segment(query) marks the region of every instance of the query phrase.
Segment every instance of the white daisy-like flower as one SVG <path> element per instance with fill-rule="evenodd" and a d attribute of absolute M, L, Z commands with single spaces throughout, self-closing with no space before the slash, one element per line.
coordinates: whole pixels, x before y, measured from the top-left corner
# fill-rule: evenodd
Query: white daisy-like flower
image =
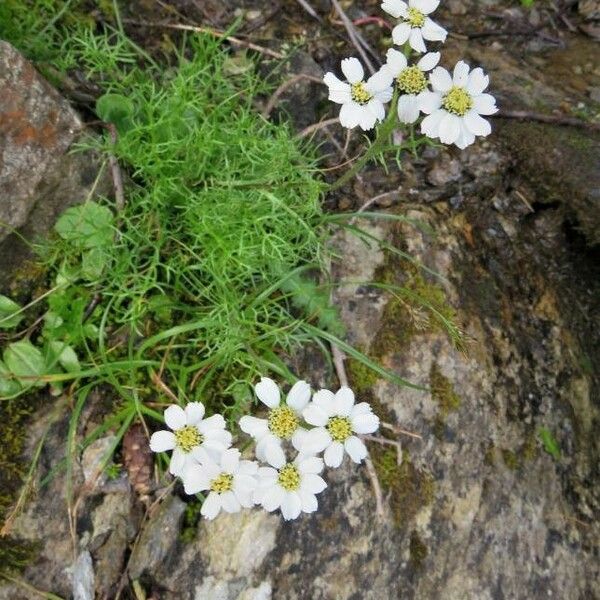
<path fill-rule="evenodd" d="M 439 4 L 439 0 L 408 0 L 408 3 L 402 0 L 384 0 L 380 6 L 383 10 L 395 18 L 400 19 L 400 23 L 392 30 L 392 37 L 395 45 L 403 45 L 408 41 L 411 47 L 416 51 L 422 53 L 427 51 L 424 40 L 444 42 L 447 36 L 447 31 L 432 20 L 428 15 L 435 11 Z"/>
<path fill-rule="evenodd" d="M 205 407 L 201 402 L 191 402 L 186 405 L 185 410 L 177 405 L 171 405 L 164 412 L 165 423 L 172 431 L 163 430 L 153 433 L 150 440 L 150 449 L 155 452 L 161 452 L 173 450 L 169 470 L 174 476 L 180 476 L 189 465 L 197 461 L 203 461 L 212 458 L 217 459 L 219 455 L 231 445 L 232 436 L 225 428 L 226 424 L 222 415 L 216 414 L 204 419 Z"/>
<path fill-rule="evenodd" d="M 428 114 L 421 123 L 421 132 L 432 138 L 438 138 L 443 144 L 454 144 L 462 149 L 473 143 L 476 136 L 488 136 L 491 132 L 491 124 L 481 117 L 495 114 L 498 110 L 495 99 L 492 95 L 483 92 L 489 86 L 489 78 L 480 67 L 470 71 L 470 67 L 465 62 L 461 61 L 455 65 L 453 76 L 444 68 L 438 67 L 430 74 L 430 81 L 434 92 L 429 92 L 421 107 L 422 111 Z"/>
<path fill-rule="evenodd" d="M 259 460 L 278 466 L 285 464 L 285 454 L 281 445 L 284 440 L 290 440 L 295 449 L 299 449 L 306 431 L 301 425 L 301 417 L 302 411 L 309 402 L 311 395 L 310 385 L 304 381 L 299 381 L 294 384 L 287 395 L 286 402 L 282 404 L 279 387 L 274 381 L 268 378 L 263 378 L 255 387 L 255 392 L 258 398 L 270 409 L 267 418 L 263 419 L 251 416 L 245 416 L 240 419 L 240 428 L 256 440 L 256 455 Z"/>
<path fill-rule="evenodd" d="M 253 496 L 257 486 L 258 463 L 254 461 L 240 460 L 240 452 L 233 447 L 221 453 L 220 458 L 216 461 L 209 459 L 199 464 L 189 464 L 182 475 L 185 493 L 190 495 L 209 490 L 200 512 L 206 519 L 214 519 L 222 508 L 225 512 L 232 513 L 239 512 L 242 507 L 251 508 L 254 504 Z"/>
<path fill-rule="evenodd" d="M 385 119 L 385 109 L 384 104 L 390 101 L 393 95 L 392 79 L 386 71 L 381 69 L 364 82 L 364 70 L 359 60 L 355 58 L 348 58 L 341 61 L 341 68 L 348 82 L 341 81 L 331 72 L 325 73 L 324 82 L 329 88 L 329 100 L 341 105 L 339 117 L 341 126 L 351 129 L 359 125 L 364 130 L 371 130 L 379 122 Z"/>
<path fill-rule="evenodd" d="M 254 497 L 255 502 L 270 512 L 280 509 L 284 520 L 296 519 L 302 512 L 309 513 L 315 512 L 318 508 L 317 494 L 323 491 L 328 486 L 320 475 L 323 469 L 323 460 L 317 457 L 299 454 L 294 461 L 276 465 L 271 463 L 273 467 L 261 467 L 258 471 L 258 484 Z"/>
<path fill-rule="evenodd" d="M 406 123 L 413 123 L 418 119 L 422 105 L 426 107 L 428 98 L 428 81 L 426 73 L 436 67 L 440 59 L 440 52 L 425 54 L 415 65 L 409 66 L 407 59 L 403 53 L 390 48 L 387 53 L 387 62 L 384 67 L 394 79 L 401 95 L 398 102 L 398 115 L 401 122 Z"/>
<path fill-rule="evenodd" d="M 324 450 L 324 461 L 327 466 L 335 468 L 341 466 L 345 451 L 355 463 L 360 463 L 368 454 L 365 444 L 357 435 L 374 433 L 379 427 L 379 418 L 373 413 L 370 405 L 364 401 L 355 405 L 355 397 L 353 391 L 347 387 L 343 387 L 336 393 L 326 390 L 318 391 L 303 412 L 303 416 L 308 423 L 315 426 L 306 437 L 302 452 L 311 452 L 318 453 Z"/>

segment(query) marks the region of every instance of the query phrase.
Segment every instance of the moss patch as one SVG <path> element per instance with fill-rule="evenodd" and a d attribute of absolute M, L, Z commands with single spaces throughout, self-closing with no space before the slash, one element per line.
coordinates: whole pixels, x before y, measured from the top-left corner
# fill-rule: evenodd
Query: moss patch
<path fill-rule="evenodd" d="M 358 393 L 363 393 L 372 389 L 375 384 L 379 381 L 379 378 L 374 371 L 359 361 L 354 359 L 348 359 L 346 363 L 349 378 L 353 388 Z"/>
<path fill-rule="evenodd" d="M 416 570 L 421 570 L 424 562 L 428 555 L 428 548 L 416 531 L 413 531 L 411 535 L 409 548 L 410 554 L 410 563 L 412 568 Z"/>
<path fill-rule="evenodd" d="M 452 382 L 442 374 L 437 364 L 433 363 L 430 370 L 430 386 L 432 398 L 439 406 L 439 410 L 434 423 L 434 433 L 437 438 L 442 439 L 448 415 L 459 408 L 461 403 L 460 397 L 456 394 Z"/>

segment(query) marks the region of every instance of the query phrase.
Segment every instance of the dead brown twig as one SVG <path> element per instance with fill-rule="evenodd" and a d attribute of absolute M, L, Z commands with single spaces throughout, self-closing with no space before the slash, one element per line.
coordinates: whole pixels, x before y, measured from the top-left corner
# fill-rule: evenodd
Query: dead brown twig
<path fill-rule="evenodd" d="M 336 118 L 331 118 L 309 126 L 304 129 L 299 133 L 297 135 L 298 138 L 302 139 L 318 131 L 331 125 L 339 123 L 339 118 L 335 117 Z"/>
<path fill-rule="evenodd" d="M 270 57 L 281 60 L 286 57 L 282 54 L 270 49 L 236 37 L 227 35 L 221 31 L 207 27 L 190 25 L 175 23 L 161 23 L 140 21 L 131 19 L 123 19 L 123 22 L 144 27 L 152 27 L 195 32 L 199 33 L 203 33 L 224 39 L 234 45 L 250 49 Z"/>
<path fill-rule="evenodd" d="M 297 74 L 287 80 L 280 85 L 271 96 L 267 104 L 262 112 L 262 117 L 268 118 L 268 117 L 275 107 L 280 98 L 285 92 L 288 89 L 300 81 L 307 80 L 316 83 L 322 84 L 324 80 L 307 74 Z"/>

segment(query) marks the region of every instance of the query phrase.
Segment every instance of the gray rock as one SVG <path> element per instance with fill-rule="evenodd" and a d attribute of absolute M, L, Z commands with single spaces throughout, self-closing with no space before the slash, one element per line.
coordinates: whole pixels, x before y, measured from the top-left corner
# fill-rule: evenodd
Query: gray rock
<path fill-rule="evenodd" d="M 82 551 L 78 557 L 72 569 L 73 587 L 73 600 L 94 600 L 94 573 L 91 555 L 86 551 Z"/>
<path fill-rule="evenodd" d="M 131 579 L 138 579 L 144 573 L 158 572 L 164 560 L 173 553 L 178 539 L 182 517 L 186 507 L 185 503 L 175 496 L 169 496 L 160 506 L 155 516 L 143 530 L 141 537 L 132 554 L 129 565 L 129 572 Z"/>
<path fill-rule="evenodd" d="M 21 229 L 20 234 L 30 240 L 45 234 L 53 225 L 58 215 L 70 205 L 84 201 L 92 193 L 107 193 L 110 189 L 106 173 L 98 179 L 100 160 L 90 152 L 70 154 L 69 150 L 82 134 L 82 123 L 77 114 L 69 105 L 10 44 L 0 40 L 0 175 L 0 243 L 0 271 L 0 285 L 6 286 L 12 272 L 23 260 L 31 255 L 29 248 L 12 231 Z"/>

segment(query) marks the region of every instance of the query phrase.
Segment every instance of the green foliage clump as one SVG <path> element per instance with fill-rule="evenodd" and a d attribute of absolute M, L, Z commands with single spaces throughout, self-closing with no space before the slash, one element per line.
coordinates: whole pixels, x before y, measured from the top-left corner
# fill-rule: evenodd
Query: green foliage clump
<path fill-rule="evenodd" d="M 453 384 L 448 378 L 444 376 L 435 361 L 431 366 L 430 371 L 430 386 L 432 398 L 439 406 L 438 413 L 435 420 L 434 429 L 435 434 L 438 439 L 442 438 L 446 420 L 450 412 L 458 410 L 461 403 L 460 397 L 456 394 Z"/>

